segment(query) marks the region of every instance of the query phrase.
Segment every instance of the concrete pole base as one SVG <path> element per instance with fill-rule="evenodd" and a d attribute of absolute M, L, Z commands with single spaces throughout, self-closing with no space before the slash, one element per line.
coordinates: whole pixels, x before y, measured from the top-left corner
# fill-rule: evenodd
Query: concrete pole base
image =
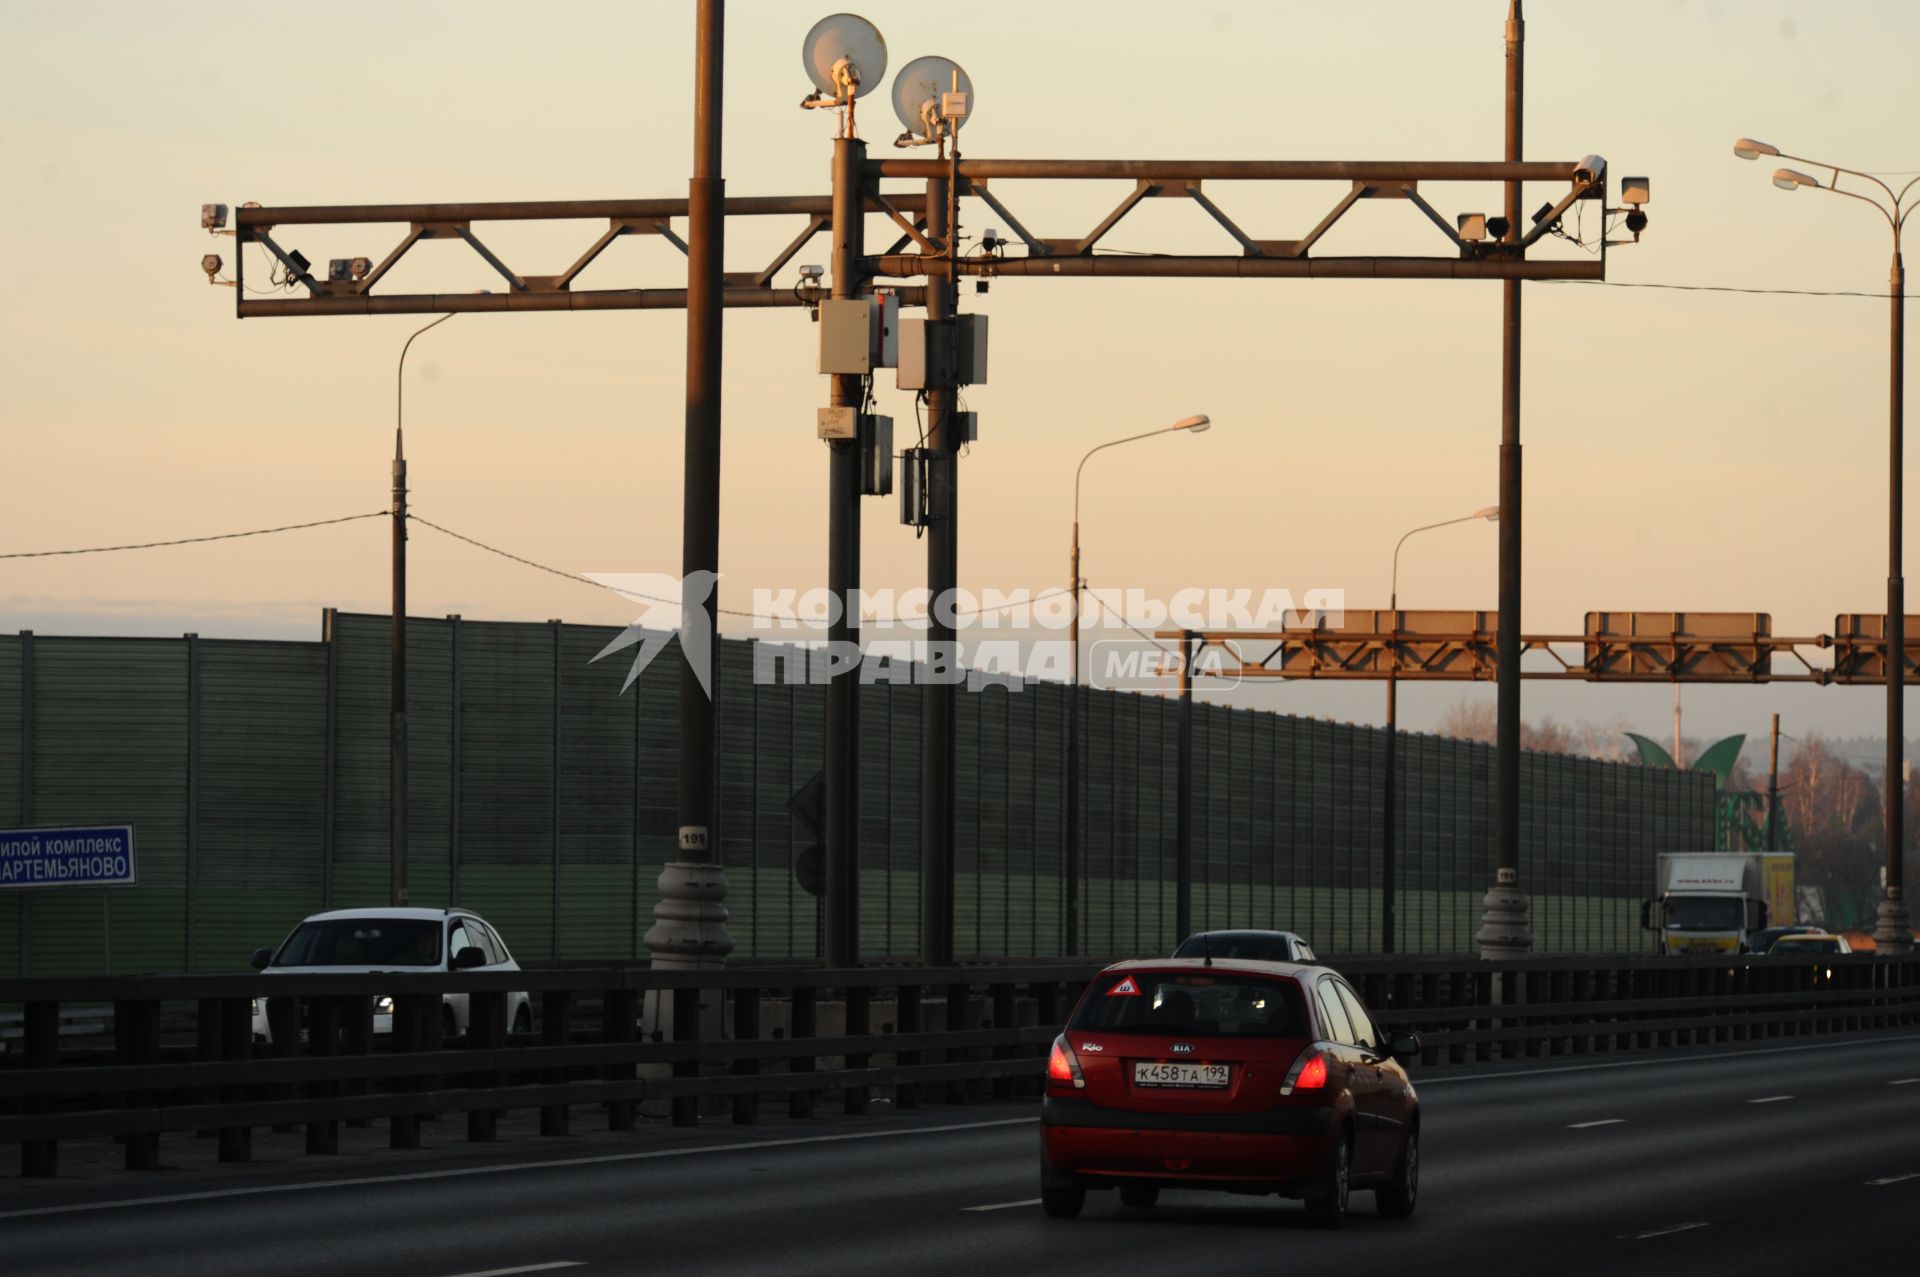
<path fill-rule="evenodd" d="M 1530 896 L 1518 887 L 1510 885 L 1496 885 L 1487 892 L 1483 901 L 1483 920 L 1475 939 L 1482 959 L 1524 958 L 1531 951 L 1533 943 L 1530 919 Z"/>
<path fill-rule="evenodd" d="M 735 946 L 726 925 L 729 913 L 723 903 L 729 891 L 726 876 L 720 864 L 699 862 L 668 862 L 663 868 L 656 883 L 660 898 L 654 909 L 654 923 L 644 937 L 656 966 L 696 967 L 722 965 Z"/>
<path fill-rule="evenodd" d="M 1878 906 L 1874 936 L 1876 952 L 1890 956 L 1907 956 L 1914 951 L 1914 939 L 1909 908 L 1904 901 L 1888 898 Z"/>

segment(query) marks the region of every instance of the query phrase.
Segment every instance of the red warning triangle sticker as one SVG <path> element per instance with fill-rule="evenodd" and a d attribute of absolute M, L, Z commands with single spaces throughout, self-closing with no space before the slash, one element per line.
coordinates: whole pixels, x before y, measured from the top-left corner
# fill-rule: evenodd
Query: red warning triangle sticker
<path fill-rule="evenodd" d="M 1128 976 L 1108 990 L 1107 996 L 1140 996 L 1140 990 L 1132 977 Z"/>

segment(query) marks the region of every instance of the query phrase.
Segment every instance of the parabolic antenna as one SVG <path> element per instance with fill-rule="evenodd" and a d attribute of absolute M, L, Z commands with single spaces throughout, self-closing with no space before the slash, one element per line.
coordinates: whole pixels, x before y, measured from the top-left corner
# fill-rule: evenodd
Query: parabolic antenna
<path fill-rule="evenodd" d="M 963 125 L 973 106 L 971 81 L 963 69 L 950 59 L 937 56 L 923 56 L 907 64 L 895 79 L 892 89 L 892 101 L 896 114 L 912 139 L 902 138 L 901 145 L 925 145 L 950 136 Z M 943 110 L 943 97 L 957 89 L 965 98 L 964 113 L 950 120 Z"/>
<path fill-rule="evenodd" d="M 868 20 L 848 12 L 828 16 L 815 23 L 803 41 L 803 64 L 818 93 L 834 105 L 843 105 L 852 97 L 862 96 L 883 80 L 887 64 L 886 43 L 878 30 Z"/>

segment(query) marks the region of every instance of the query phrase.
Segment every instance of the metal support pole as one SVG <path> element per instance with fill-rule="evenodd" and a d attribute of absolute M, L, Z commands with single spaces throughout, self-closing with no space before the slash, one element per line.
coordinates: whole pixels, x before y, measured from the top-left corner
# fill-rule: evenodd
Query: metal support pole
<path fill-rule="evenodd" d="M 1064 918 L 1063 954 L 1070 956 L 1079 953 L 1080 924 L 1079 910 L 1080 704 L 1080 608 L 1082 593 L 1079 523 L 1076 509 L 1070 560 L 1070 624 L 1071 676 L 1067 694 L 1064 802 L 1065 806 L 1062 887 Z"/>
<path fill-rule="evenodd" d="M 1771 726 L 1766 824 L 1766 851 L 1772 852 L 1778 849 L 1779 790 L 1778 781 L 1779 749 L 1779 714 L 1771 715 Z"/>
<path fill-rule="evenodd" d="M 955 300 L 951 261 L 944 257 L 928 261 L 927 314 L 940 357 L 938 379 L 927 392 L 928 484 L 927 573 L 931 601 L 926 665 L 932 675 L 924 689 L 922 777 L 922 958 L 927 967 L 945 967 L 953 963 L 955 688 L 949 679 L 959 674 L 952 611 L 957 578 L 957 487 L 956 390 L 951 378 Z M 955 229 L 949 224 L 949 178 L 928 178 L 925 208 L 928 238 L 941 245 Z"/>
<path fill-rule="evenodd" d="M 1397 742 L 1397 679 L 1398 649 L 1396 636 L 1389 658 L 1386 694 L 1386 726 L 1382 791 L 1383 806 L 1380 952 L 1387 954 L 1395 953 L 1396 939 L 1395 913 L 1396 905 Z M 1389 627 L 1397 635 L 1399 625 L 1396 593 L 1390 599 Z"/>
<path fill-rule="evenodd" d="M 1475 939 L 1483 958 L 1524 956 L 1531 948 L 1530 900 L 1519 884 L 1521 688 L 1522 455 L 1520 437 L 1521 340 L 1522 332 L 1521 280 L 1502 281 L 1502 439 L 1499 452 L 1500 513 L 1498 582 L 1496 810 L 1498 838 L 1495 882 L 1484 898 L 1482 924 Z M 1506 160 L 1518 161 L 1522 152 L 1524 24 L 1520 0 L 1511 0 L 1506 30 L 1505 127 Z M 1521 182 L 1506 182 L 1505 205 L 1509 245 L 1518 242 L 1522 207 Z"/>
<path fill-rule="evenodd" d="M 687 347 L 682 572 L 685 589 L 681 628 L 683 654 L 688 634 L 709 635 L 710 668 L 703 671 L 684 658 L 681 665 L 677 859 L 664 866 L 658 882 L 660 896 L 646 940 L 656 967 L 688 967 L 721 964 L 734 945 L 725 925 L 727 885 L 715 845 L 717 717 L 706 679 L 718 681 L 717 583 L 704 591 L 693 584 L 717 578 L 720 513 L 723 221 L 724 180 L 720 177 L 724 0 L 699 0 L 697 15 L 694 172 L 690 184 L 688 228 Z M 680 1039 L 700 1001 L 695 992 L 673 994 L 675 1039 Z"/>
<path fill-rule="evenodd" d="M 390 904 L 399 908 L 408 905 L 408 775 L 407 758 L 408 744 L 406 658 L 407 474 L 401 430 L 397 425 L 392 465 L 391 512 L 392 572 L 390 706 Z"/>
<path fill-rule="evenodd" d="M 1889 462 L 1889 555 L 1885 658 L 1887 678 L 1885 812 L 1885 898 L 1877 909 L 1875 952 L 1906 956 L 1914 949 L 1910 910 L 1904 899 L 1904 696 L 1906 668 L 1904 634 L 1903 523 L 1904 272 L 1897 222 L 1890 275 L 1891 331 Z"/>
<path fill-rule="evenodd" d="M 1192 932 L 1192 780 L 1193 682 L 1192 667 L 1197 647 L 1193 630 L 1185 630 L 1182 637 L 1179 688 L 1180 707 L 1178 717 L 1175 875 L 1176 879 L 1175 944 L 1183 942 Z"/>
<path fill-rule="evenodd" d="M 828 685 L 825 727 L 825 910 L 824 961 L 832 969 L 858 965 L 859 889 L 858 821 L 859 781 L 859 666 L 856 662 L 836 670 Z M 839 606 L 829 628 L 829 653 L 857 651 L 861 626 L 856 601 L 860 583 L 860 474 L 863 440 L 830 440 L 828 584 L 831 596 Z M 863 280 L 860 264 L 864 251 L 863 168 L 866 144 L 855 138 L 839 138 L 834 145 L 831 297 L 839 300 L 860 297 Z M 830 404 L 863 408 L 863 380 L 857 373 L 831 376 Z"/>

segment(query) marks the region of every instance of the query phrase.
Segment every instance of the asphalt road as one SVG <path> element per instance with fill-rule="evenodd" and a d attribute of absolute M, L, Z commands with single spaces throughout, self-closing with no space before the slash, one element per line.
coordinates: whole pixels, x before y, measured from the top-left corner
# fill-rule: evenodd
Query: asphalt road
<path fill-rule="evenodd" d="M 1688 1274 L 1898 1270 L 1920 1238 L 1920 1035 L 1417 1077 L 1424 1122 L 1422 1202 L 1411 1221 L 1380 1219 L 1363 1193 L 1344 1232 L 1313 1232 L 1299 1203 L 1172 1192 L 1154 1209 L 1126 1210 L 1112 1194 L 1094 1194 L 1078 1221 L 1046 1220 L 1037 1206 L 1035 1106 L 1028 1102 L 626 1143 L 581 1142 L 542 1162 L 410 1163 L 407 1170 L 299 1171 L 234 1169 L 208 1180 L 134 1176 L 54 1197 L 16 1181 L 0 1186 L 0 1270 L 13 1277 L 65 1274 L 377 1274 L 406 1277 L 577 1271 L 583 1277 L 649 1273 L 907 1274 L 1118 1273 L 1268 1274 L 1333 1264 L 1374 1273 Z"/>

